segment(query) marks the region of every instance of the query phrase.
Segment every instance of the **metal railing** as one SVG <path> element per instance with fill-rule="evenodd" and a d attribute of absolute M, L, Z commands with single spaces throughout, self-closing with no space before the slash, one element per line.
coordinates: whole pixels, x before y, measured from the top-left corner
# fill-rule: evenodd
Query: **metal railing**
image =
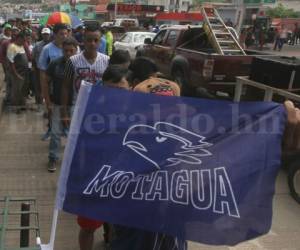
<path fill-rule="evenodd" d="M 237 77 L 237 81 L 235 84 L 234 101 L 239 102 L 241 99 L 243 92 L 243 88 L 246 86 L 250 86 L 264 91 L 264 96 L 263 100 L 266 101 L 272 101 L 275 94 L 286 98 L 293 101 L 300 102 L 300 95 L 295 94 L 290 91 L 294 91 L 292 89 L 288 91 L 286 90 L 276 88 L 260 83 L 251 80 L 246 77 Z"/>
<path fill-rule="evenodd" d="M 5 197 L 0 200 L 0 250 L 40 250 L 40 246 L 38 244 L 38 240 L 40 237 L 39 221 L 39 217 L 38 213 L 36 209 L 36 199 L 32 198 L 17 198 Z M 19 234 L 19 244 L 14 241 L 13 244 L 17 244 L 20 246 L 12 246 L 12 240 L 8 240 L 7 237 L 10 232 L 15 233 L 14 238 L 15 240 L 15 235 Z M 35 234 L 32 238 L 30 232 L 33 230 Z M 34 218 L 33 225 L 31 225 L 32 221 L 31 219 L 32 215 Z M 34 241 L 34 246 L 30 246 L 30 243 Z M 17 227 L 16 225 L 20 223 Z"/>

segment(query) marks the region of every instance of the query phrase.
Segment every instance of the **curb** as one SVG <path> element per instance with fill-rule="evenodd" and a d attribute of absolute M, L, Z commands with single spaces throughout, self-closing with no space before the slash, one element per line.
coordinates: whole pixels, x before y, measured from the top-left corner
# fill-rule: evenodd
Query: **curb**
<path fill-rule="evenodd" d="M 1 121 L 3 110 L 4 112 L 4 105 L 5 107 L 4 102 L 4 95 L 1 94 L 0 99 L 0 119 Z"/>
<path fill-rule="evenodd" d="M 5 103 L 4 105 L 5 93 L 2 91 L 4 90 L 4 86 L 5 84 L 4 79 L 0 79 L 1 83 L 0 84 L 0 119 L 1 121 L 3 110 L 4 112 Z"/>

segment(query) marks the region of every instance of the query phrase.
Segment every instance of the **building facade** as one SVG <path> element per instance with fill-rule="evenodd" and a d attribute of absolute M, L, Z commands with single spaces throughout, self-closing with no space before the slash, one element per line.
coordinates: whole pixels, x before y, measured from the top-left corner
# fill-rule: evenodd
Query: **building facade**
<path fill-rule="evenodd" d="M 192 4 L 192 0 L 123 0 L 117 2 L 129 3 L 145 5 L 151 5 L 160 6 L 164 6 L 165 11 L 176 12 L 186 12 Z"/>
<path fill-rule="evenodd" d="M 63 4 L 59 6 L 59 10 L 66 13 L 75 15 L 79 17 L 81 19 L 95 19 L 96 15 L 95 11 L 95 7 L 94 5 L 79 3 L 77 3 L 74 9 L 70 4 Z"/>

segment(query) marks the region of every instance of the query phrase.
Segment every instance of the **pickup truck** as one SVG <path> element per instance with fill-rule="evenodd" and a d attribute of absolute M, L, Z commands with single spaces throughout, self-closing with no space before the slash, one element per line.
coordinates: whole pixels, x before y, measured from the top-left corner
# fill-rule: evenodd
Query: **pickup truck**
<path fill-rule="evenodd" d="M 209 90 L 216 90 L 216 85 L 211 83 L 222 82 L 235 82 L 236 76 L 248 76 L 250 72 L 250 66 L 254 55 L 221 55 L 215 52 L 202 26 L 177 25 L 179 26 L 171 26 L 163 29 L 151 40 L 145 38 L 145 44 L 138 48 L 137 52 L 137 56 L 143 56 L 151 58 L 156 64 L 162 74 L 176 81 L 183 90 L 190 92 L 199 87 L 202 87 Z"/>

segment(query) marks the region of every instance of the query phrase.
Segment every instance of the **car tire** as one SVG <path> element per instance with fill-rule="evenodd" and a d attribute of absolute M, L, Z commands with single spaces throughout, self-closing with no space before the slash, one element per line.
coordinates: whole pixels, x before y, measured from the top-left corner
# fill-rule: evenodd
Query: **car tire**
<path fill-rule="evenodd" d="M 291 196 L 300 204 L 300 161 L 298 160 L 296 161 L 295 161 L 289 166 L 288 171 L 288 183 L 290 191 Z"/>

